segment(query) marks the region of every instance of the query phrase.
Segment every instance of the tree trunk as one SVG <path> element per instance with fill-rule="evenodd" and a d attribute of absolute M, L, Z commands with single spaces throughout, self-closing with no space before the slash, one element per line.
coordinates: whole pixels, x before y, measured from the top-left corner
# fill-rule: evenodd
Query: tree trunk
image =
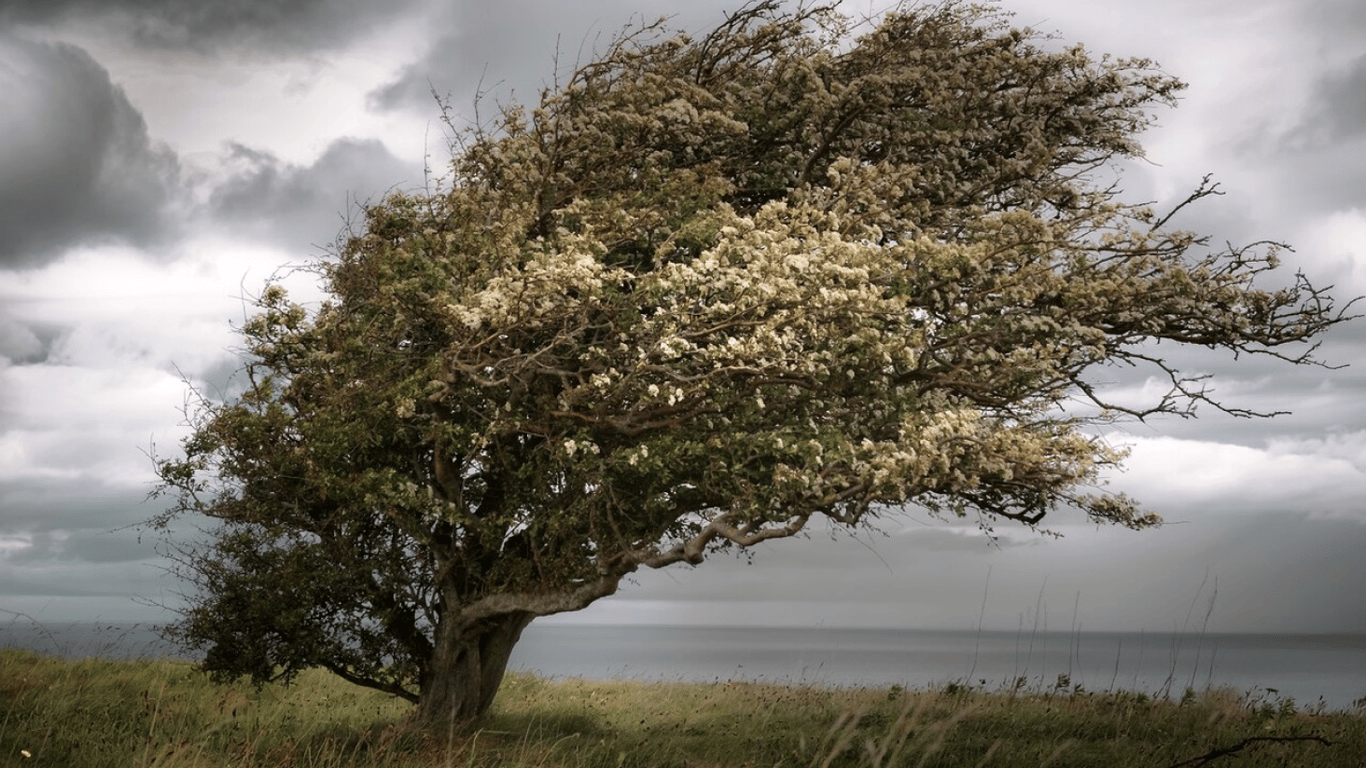
<path fill-rule="evenodd" d="M 450 623 L 437 628 L 436 646 L 429 672 L 421 687 L 420 700 L 414 715 L 415 721 L 425 724 L 436 723 L 466 725 L 488 710 L 501 683 L 511 652 L 521 633 L 535 616 L 525 613 L 513 613 L 484 622 L 475 629 L 460 633 Z"/>

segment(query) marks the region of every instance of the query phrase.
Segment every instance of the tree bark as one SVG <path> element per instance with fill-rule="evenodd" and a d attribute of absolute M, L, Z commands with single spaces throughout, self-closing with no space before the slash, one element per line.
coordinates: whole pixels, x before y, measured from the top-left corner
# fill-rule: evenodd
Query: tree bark
<path fill-rule="evenodd" d="M 460 727 L 468 724 L 488 710 L 502 681 L 510 655 L 523 630 L 534 617 L 532 613 L 518 612 L 493 617 L 471 628 L 460 628 L 455 621 L 444 622 L 437 629 L 436 646 L 429 671 L 422 683 L 418 706 L 413 716 L 415 721 L 422 724 L 453 724 Z"/>

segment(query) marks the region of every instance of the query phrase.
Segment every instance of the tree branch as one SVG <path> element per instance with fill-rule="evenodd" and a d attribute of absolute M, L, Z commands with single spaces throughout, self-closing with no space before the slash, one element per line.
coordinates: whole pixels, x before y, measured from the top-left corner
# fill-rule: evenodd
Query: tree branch
<path fill-rule="evenodd" d="M 1313 742 L 1330 747 L 1334 745 L 1331 741 L 1316 735 L 1308 736 L 1255 736 L 1246 738 L 1236 744 L 1227 747 L 1217 748 L 1203 755 L 1170 765 L 1166 768 L 1184 768 L 1188 766 L 1203 766 L 1219 758 L 1234 755 L 1246 748 L 1257 743 L 1278 743 Z"/>

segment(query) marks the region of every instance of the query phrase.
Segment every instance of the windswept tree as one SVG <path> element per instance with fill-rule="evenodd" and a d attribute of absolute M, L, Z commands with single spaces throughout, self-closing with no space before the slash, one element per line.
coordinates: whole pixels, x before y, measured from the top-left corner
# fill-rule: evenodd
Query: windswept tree
<path fill-rule="evenodd" d="M 278 679 L 312 666 L 416 702 L 417 720 L 467 722 L 490 706 L 519 633 L 536 617 L 588 607 L 637 569 L 701 563 L 710 552 L 793 536 L 819 516 L 851 528 L 899 507 L 1036 527 L 1056 508 L 1077 508 L 1097 521 L 1144 529 L 1159 518 L 1095 486 L 1123 457 L 1095 435 L 1113 417 L 1190 413 L 1201 401 L 1232 411 L 1153 351 L 1157 339 L 1311 364 L 1314 338 L 1346 316 L 1323 291 L 1298 276 L 1271 290 L 1253 284 L 1278 265 L 1275 246 L 1219 250 L 1106 185 L 1120 159 L 1140 155 L 1135 138 L 1183 86 L 1147 61 L 1102 59 L 1013 28 L 999 11 L 958 3 L 905 7 L 862 29 L 830 9 L 756 2 L 701 37 L 670 33 L 662 23 L 630 30 L 528 109 L 506 103 L 495 121 L 464 133 L 440 194 L 393 196 L 366 210 L 363 225 L 316 267 L 331 299 L 309 310 L 271 284 L 244 327 L 246 392 L 230 402 L 199 402 L 182 456 L 158 461 L 163 490 L 178 500 L 156 523 L 203 516 L 217 522 L 206 537 L 178 545 L 189 601 L 173 630 L 217 676 Z M 1145 365 L 1170 384 L 1146 405 L 1106 403 L 1101 368 Z"/>

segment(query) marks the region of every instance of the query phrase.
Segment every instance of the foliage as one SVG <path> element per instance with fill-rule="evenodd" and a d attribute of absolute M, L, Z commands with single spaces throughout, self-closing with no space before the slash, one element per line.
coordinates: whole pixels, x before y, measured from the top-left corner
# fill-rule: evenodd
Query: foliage
<path fill-rule="evenodd" d="M 260 313 L 243 326 L 249 386 L 237 401 L 200 403 L 183 456 L 158 462 L 164 485 L 179 501 L 158 523 L 192 512 L 221 522 L 205 543 L 180 550 L 184 573 L 196 590 L 176 632 L 221 676 L 290 677 L 311 665 L 422 703 L 421 717 L 467 719 L 487 709 L 516 636 L 534 617 L 586 607 L 638 568 L 701 562 L 709 551 L 796 535 L 817 515 L 851 527 L 900 506 L 1035 526 L 1057 507 L 1076 506 L 1094 519 L 1141 529 L 1159 521 L 1125 497 L 1093 492 L 1101 472 L 1123 459 L 1089 429 L 1118 415 L 1189 414 L 1208 392 L 1152 352 L 1158 339 L 1312 363 L 1307 342 L 1346 316 L 1300 276 L 1288 287 L 1263 291 L 1253 282 L 1278 265 L 1275 245 L 1219 251 L 1099 182 L 1121 158 L 1140 155 L 1135 137 L 1183 86 L 1147 61 L 1102 59 L 1010 27 L 1000 12 L 972 5 L 903 6 L 866 30 L 827 8 L 757 2 L 704 36 L 671 35 L 661 23 L 629 31 L 529 109 L 505 104 L 494 121 L 463 132 L 442 193 L 394 196 L 365 210 L 364 226 L 317 268 L 332 298 L 311 312 L 271 284 L 259 298 Z M 1170 380 L 1170 391 L 1144 406 L 1110 404 L 1096 388 L 1098 366 L 1147 365 Z"/>

